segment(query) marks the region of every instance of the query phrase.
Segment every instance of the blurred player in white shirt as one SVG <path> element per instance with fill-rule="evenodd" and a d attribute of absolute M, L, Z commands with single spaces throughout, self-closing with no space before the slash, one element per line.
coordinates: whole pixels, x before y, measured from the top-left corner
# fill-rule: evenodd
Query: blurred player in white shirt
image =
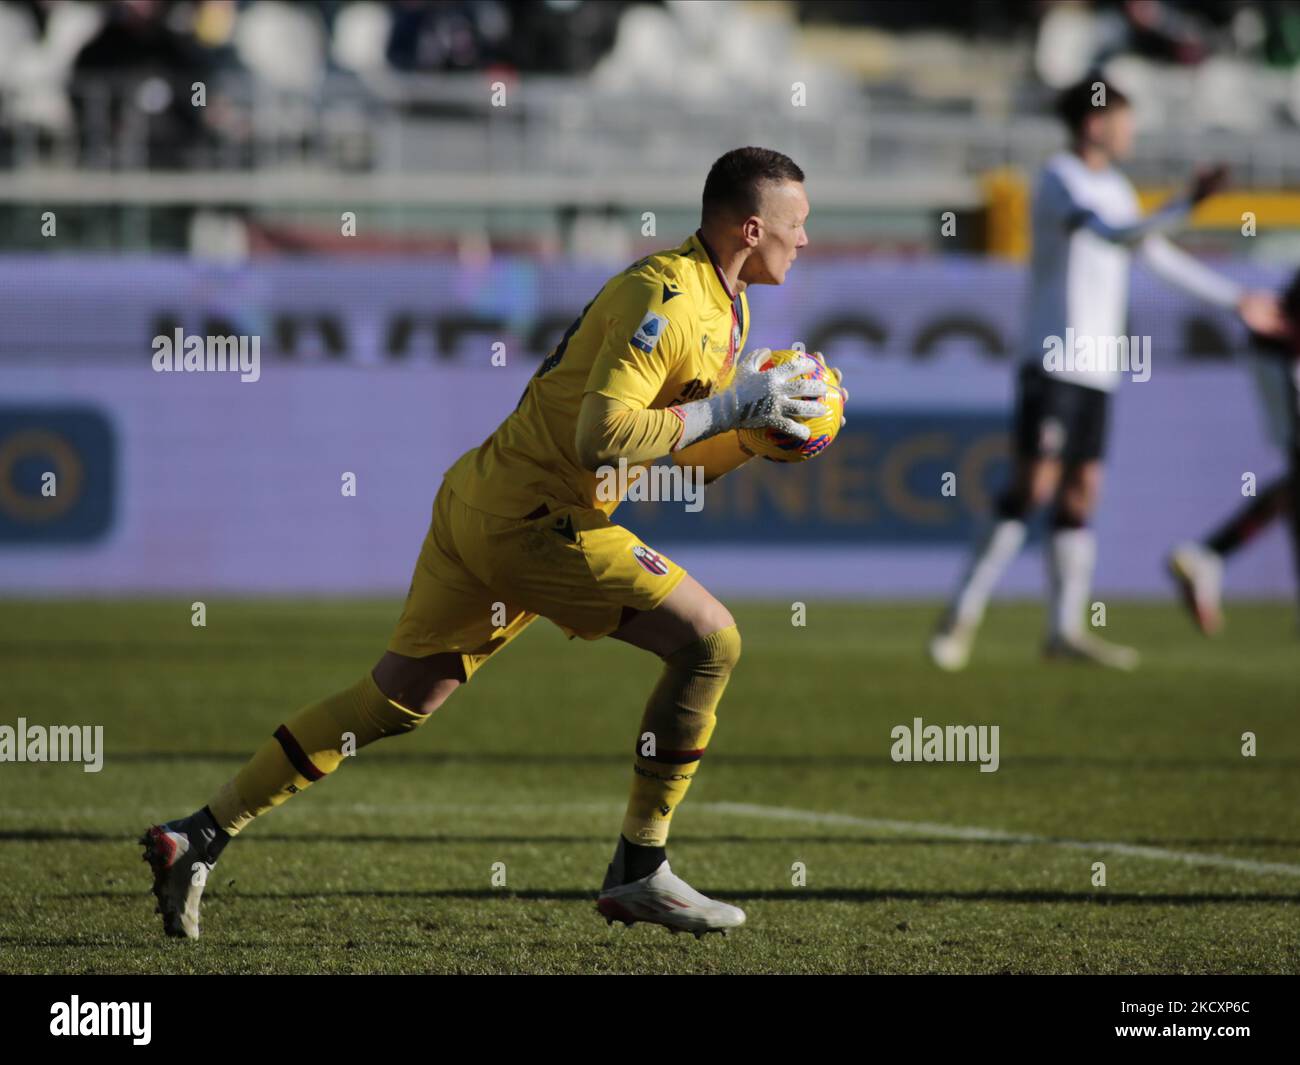
<path fill-rule="evenodd" d="M 1034 194 L 1028 311 L 1012 436 L 1014 459 L 1012 482 L 998 503 L 996 520 L 981 541 L 929 648 L 933 662 L 947 671 L 964 668 L 989 599 L 1001 575 L 1024 543 L 1028 519 L 1039 509 L 1052 504 L 1050 544 L 1047 553 L 1051 586 L 1046 654 L 1127 669 L 1137 666 L 1137 652 L 1096 638 L 1083 626 L 1095 563 L 1095 537 L 1088 524 L 1099 494 L 1110 396 L 1125 372 L 1137 372 L 1137 363 L 1123 364 L 1114 355 L 1125 348 L 1131 259 L 1135 251 L 1160 278 L 1214 305 L 1236 309 L 1249 326 L 1265 333 L 1274 329 L 1279 315 L 1272 295 L 1243 292 L 1235 283 L 1205 267 L 1159 234 L 1185 220 L 1193 207 L 1223 183 L 1223 168 L 1197 174 L 1187 193 L 1143 219 L 1132 184 L 1114 165 L 1131 153 L 1135 128 L 1127 98 L 1103 79 L 1088 79 L 1062 94 L 1057 108 L 1070 134 L 1070 148 L 1052 157 L 1042 171 Z M 1064 361 L 1044 357 L 1065 351 Z"/>

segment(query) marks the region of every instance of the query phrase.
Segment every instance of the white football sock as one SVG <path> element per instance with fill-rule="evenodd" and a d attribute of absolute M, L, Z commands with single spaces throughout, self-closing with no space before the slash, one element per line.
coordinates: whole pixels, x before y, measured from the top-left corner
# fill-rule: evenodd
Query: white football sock
<path fill-rule="evenodd" d="M 1068 528 L 1054 530 L 1048 554 L 1051 592 L 1049 608 L 1049 624 L 1052 637 L 1078 635 L 1083 631 L 1084 617 L 1088 607 L 1096 556 L 1096 544 L 1094 532 L 1088 528 Z"/>
<path fill-rule="evenodd" d="M 962 581 L 949 613 L 950 624 L 975 625 L 981 620 L 992 592 L 1007 567 L 1023 545 L 1026 535 L 1025 522 L 1014 519 L 1000 519 L 990 528 L 976 549 L 969 568 Z"/>

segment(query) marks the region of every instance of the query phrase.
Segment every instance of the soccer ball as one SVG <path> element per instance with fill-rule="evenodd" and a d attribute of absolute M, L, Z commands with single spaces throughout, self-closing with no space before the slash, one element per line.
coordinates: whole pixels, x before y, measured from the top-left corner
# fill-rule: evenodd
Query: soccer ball
<path fill-rule="evenodd" d="M 839 372 L 828 368 L 821 353 L 813 353 L 809 355 L 820 367 L 813 373 L 802 375 L 803 378 L 825 380 L 829 387 L 828 393 L 819 399 L 829 408 L 829 414 L 811 419 L 799 419 L 811 429 L 809 440 L 803 441 L 772 428 L 739 430 L 740 444 L 745 451 L 772 461 L 789 463 L 806 461 L 821 453 L 834 441 L 840 429 L 847 392 L 840 384 Z M 792 350 L 774 351 L 760 367 L 761 371 L 786 363 L 806 353 Z"/>

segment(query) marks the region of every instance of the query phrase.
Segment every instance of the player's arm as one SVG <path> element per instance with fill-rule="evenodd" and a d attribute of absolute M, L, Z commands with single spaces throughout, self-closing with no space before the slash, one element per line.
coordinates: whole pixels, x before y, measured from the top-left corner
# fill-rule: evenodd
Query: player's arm
<path fill-rule="evenodd" d="M 669 377 L 686 357 L 691 335 L 688 299 L 662 302 L 662 288 L 656 281 L 627 278 L 604 324 L 604 339 L 587 378 L 575 430 L 575 448 L 580 465 L 592 472 L 621 458 L 632 464 L 649 461 L 669 453 L 682 434 L 683 418 L 676 408 L 649 409 Z"/>
<path fill-rule="evenodd" d="M 676 466 L 702 468 L 704 484 L 710 483 L 742 466 L 756 455 L 744 446 L 739 429 L 725 431 L 680 448 L 672 453 L 672 460 Z M 739 343 L 739 350 L 744 352 L 752 320 L 745 290 L 747 286 L 744 281 L 737 281 L 736 288 L 741 301 L 743 328 Z"/>
<path fill-rule="evenodd" d="M 755 456 L 745 445 L 739 430 L 729 430 L 674 451 L 672 457 L 674 464 L 681 466 L 695 465 L 704 469 L 703 479 L 707 484 L 736 469 Z M 848 391 L 842 387 L 842 373 L 837 369 L 827 367 L 836 387 L 840 389 L 844 400 L 848 399 Z M 822 360 L 820 353 L 813 353 L 813 357 Z M 841 415 L 841 428 L 847 419 Z"/>
<path fill-rule="evenodd" d="M 580 464 L 592 471 L 623 458 L 631 465 L 672 453 L 675 464 L 705 465 L 707 479 L 715 479 L 743 463 L 750 456 L 740 445 L 735 429 L 771 427 L 802 440 L 808 438 L 809 428 L 794 418 L 814 418 L 827 413 L 821 401 L 802 397 L 823 395 L 827 389 L 825 382 L 795 380 L 810 369 L 800 359 L 763 373 L 756 369 L 770 349 L 758 349 L 744 357 L 733 387 L 706 399 L 658 410 L 630 406 L 622 400 L 596 392 L 585 393 L 578 416 L 575 441 Z"/>
<path fill-rule="evenodd" d="M 584 468 L 594 471 L 603 466 L 616 463 L 621 457 L 631 464 L 647 462 L 669 453 L 681 435 L 683 421 L 674 408 L 652 409 L 631 407 L 622 401 L 597 392 L 587 392 L 583 397 L 578 416 L 575 441 L 578 458 Z"/>
<path fill-rule="evenodd" d="M 669 453 L 675 465 L 704 467 L 703 480 L 708 483 L 740 466 L 753 455 L 740 446 L 738 433 L 733 430 L 676 450 L 672 447 L 681 436 L 683 421 L 669 409 L 653 411 L 633 409 L 618 401 L 597 393 L 586 393 L 580 410 L 577 434 L 579 457 L 586 469 L 593 470 L 616 463 L 621 456 L 630 464 L 644 463 Z"/>
<path fill-rule="evenodd" d="M 675 465 L 685 467 L 701 467 L 703 471 L 703 481 L 707 484 L 736 469 L 755 455 L 744 448 L 737 430 L 729 430 L 672 452 L 672 460 Z"/>
<path fill-rule="evenodd" d="M 1152 234 L 1143 239 L 1138 248 L 1141 258 L 1151 271 L 1167 283 L 1201 300 L 1226 309 L 1237 308 L 1246 292 L 1242 286 L 1205 265 L 1163 236 Z"/>
<path fill-rule="evenodd" d="M 757 370 L 769 349 L 758 349 L 741 358 L 732 387 L 704 399 L 663 409 L 649 409 L 673 370 L 686 356 L 693 333 L 684 317 L 690 314 L 688 301 L 680 300 L 680 309 L 671 303 L 651 307 L 638 317 L 624 313 L 611 315 L 607 337 L 589 375 L 575 430 L 576 451 L 581 465 L 592 471 L 623 458 L 632 465 L 675 452 L 733 429 L 772 427 L 804 440 L 810 431 L 794 418 L 823 415 L 826 409 L 820 401 L 800 396 L 820 396 L 828 389 L 824 382 L 794 380 L 814 368 L 811 360 L 796 360 L 764 373 Z M 657 300 L 656 285 L 630 288 L 630 306 L 644 308 L 646 299 Z"/>
<path fill-rule="evenodd" d="M 1208 267 L 1162 236 L 1150 235 L 1140 243 L 1139 253 L 1148 267 L 1165 282 L 1199 299 L 1221 308 L 1235 310 L 1243 322 L 1253 333 L 1264 336 L 1275 336 L 1286 331 L 1286 323 L 1277 297 L 1269 292 L 1247 290 L 1229 278 Z"/>
<path fill-rule="evenodd" d="M 1070 229 L 1083 228 L 1110 243 L 1131 247 L 1138 245 L 1152 235 L 1172 230 L 1184 224 L 1192 209 L 1192 203 L 1184 197 L 1176 197 L 1154 212 L 1131 224 L 1117 225 L 1107 222 L 1089 208 L 1080 206 L 1070 211 L 1067 217 L 1067 224 Z"/>
<path fill-rule="evenodd" d="M 1131 247 L 1140 245 L 1151 236 L 1172 230 L 1184 224 L 1197 204 L 1215 192 L 1223 183 L 1226 172 L 1222 166 L 1198 172 L 1186 192 L 1167 201 L 1162 207 L 1134 223 L 1118 225 L 1105 221 L 1090 208 L 1076 201 L 1065 181 L 1052 170 L 1045 175 L 1042 193 L 1048 210 L 1060 213 L 1069 229 L 1082 228 L 1111 243 Z"/>

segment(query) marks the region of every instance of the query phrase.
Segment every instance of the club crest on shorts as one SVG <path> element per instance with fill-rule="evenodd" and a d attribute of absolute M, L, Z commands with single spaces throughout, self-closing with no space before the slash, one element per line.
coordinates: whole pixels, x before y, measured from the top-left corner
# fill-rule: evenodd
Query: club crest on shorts
<path fill-rule="evenodd" d="M 631 550 L 638 563 L 647 571 L 655 575 L 665 575 L 668 571 L 668 564 L 664 558 L 644 545 L 638 544 L 632 544 Z"/>

